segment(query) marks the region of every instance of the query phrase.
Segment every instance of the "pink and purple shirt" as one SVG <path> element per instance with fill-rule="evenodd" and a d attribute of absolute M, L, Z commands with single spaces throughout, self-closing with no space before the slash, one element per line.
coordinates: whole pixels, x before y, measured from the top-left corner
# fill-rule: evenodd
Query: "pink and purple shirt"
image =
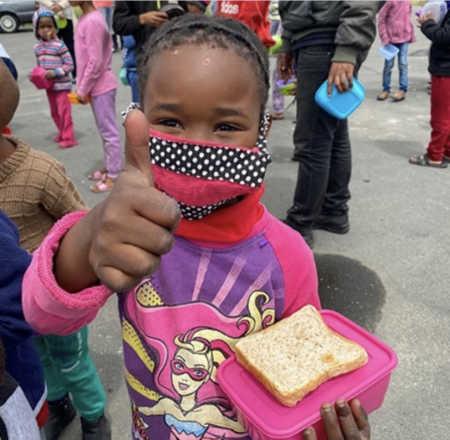
<path fill-rule="evenodd" d="M 406 43 L 412 43 L 416 41 L 413 24 L 412 25 L 411 17 L 412 5 L 410 1 L 388 0 L 379 12 L 378 19 L 378 31 L 382 46 L 391 43 L 395 44 Z"/>
<path fill-rule="evenodd" d="M 154 274 L 146 278 L 131 292 L 119 294 L 119 313 L 122 327 L 125 373 L 131 403 L 133 440 L 154 439 L 250 439 L 226 396 L 216 382 L 215 375 L 220 362 L 232 355 L 235 342 L 240 338 L 270 325 L 307 304 L 312 304 L 320 309 L 316 272 L 312 253 L 299 234 L 279 221 L 264 209 L 264 213 L 245 240 L 226 246 L 203 242 L 193 242 L 176 235 L 172 251 L 162 257 L 160 266 Z M 52 272 L 54 256 L 60 241 L 69 228 L 79 221 L 85 213 L 77 212 L 66 216 L 56 224 L 35 254 L 24 279 L 23 290 L 23 305 L 26 319 L 40 333 L 70 334 L 94 319 L 100 308 L 112 294 L 105 286 L 95 286 L 74 294 L 66 292 L 58 286 Z"/>
<path fill-rule="evenodd" d="M 108 92 L 117 88 L 117 81 L 111 67 L 112 53 L 112 40 L 105 20 L 101 12 L 96 10 L 82 16 L 79 20 L 75 29 L 75 53 L 77 65 L 77 93 L 81 96 L 97 96 Z"/>

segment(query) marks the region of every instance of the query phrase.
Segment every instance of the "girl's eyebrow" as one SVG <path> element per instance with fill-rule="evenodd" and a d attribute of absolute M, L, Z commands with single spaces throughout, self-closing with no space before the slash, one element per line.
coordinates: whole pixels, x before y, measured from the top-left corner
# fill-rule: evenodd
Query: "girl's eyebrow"
<path fill-rule="evenodd" d="M 222 116 L 246 116 L 246 114 L 240 110 L 235 108 L 228 108 L 220 107 L 216 107 L 214 110 L 214 112 Z"/>
<path fill-rule="evenodd" d="M 152 105 L 151 111 L 157 110 L 176 111 L 180 109 L 180 105 L 175 103 L 158 103 L 153 106 Z"/>

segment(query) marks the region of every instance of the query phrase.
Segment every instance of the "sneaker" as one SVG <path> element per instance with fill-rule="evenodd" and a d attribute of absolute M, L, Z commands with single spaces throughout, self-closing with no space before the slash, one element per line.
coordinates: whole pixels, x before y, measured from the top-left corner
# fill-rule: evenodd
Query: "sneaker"
<path fill-rule="evenodd" d="M 72 422 L 76 415 L 76 412 L 68 395 L 67 394 L 64 398 L 57 402 L 48 402 L 49 412 L 49 417 L 44 429 L 46 440 L 57 440 L 66 427 Z"/>
<path fill-rule="evenodd" d="M 96 421 L 89 421 L 81 417 L 82 435 L 82 440 L 112 440 L 111 429 L 109 420 L 103 415 Z"/>
<path fill-rule="evenodd" d="M 313 227 L 315 229 L 320 229 L 337 234 L 345 234 L 349 232 L 350 228 L 349 220 L 348 219 L 348 215 L 334 216 L 319 215 L 314 222 Z"/>
<path fill-rule="evenodd" d="M 377 96 L 377 100 L 380 101 L 385 101 L 389 96 L 390 92 L 388 91 L 383 91 Z"/>

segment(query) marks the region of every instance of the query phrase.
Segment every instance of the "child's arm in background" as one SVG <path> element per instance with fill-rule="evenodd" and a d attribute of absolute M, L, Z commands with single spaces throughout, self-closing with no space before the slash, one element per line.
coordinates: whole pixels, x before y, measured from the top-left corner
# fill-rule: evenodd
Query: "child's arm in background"
<path fill-rule="evenodd" d="M 378 17 L 378 30 L 381 43 L 383 46 L 388 44 L 390 43 L 389 34 L 387 27 L 387 18 L 392 7 L 391 1 L 387 1 L 384 6 L 383 6 L 379 12 Z"/>
<path fill-rule="evenodd" d="M 367 415 L 360 403 L 357 399 L 353 400 L 348 403 L 341 399 L 338 399 L 335 406 L 328 404 L 321 405 L 321 413 L 325 428 L 328 440 L 370 440 L 370 426 Z M 312 427 L 303 431 L 303 440 L 317 440 L 315 431 Z"/>
<path fill-rule="evenodd" d="M 126 292 L 136 286 L 142 278 L 155 270 L 159 263 L 160 256 L 170 250 L 173 239 L 172 234 L 178 223 L 179 211 L 176 202 L 153 187 L 148 152 L 148 123 L 143 113 L 136 110 L 129 114 L 126 121 L 126 144 L 127 166 L 120 176 L 108 198 L 87 213 L 77 212 L 68 215 L 55 225 L 33 256 L 32 263 L 24 278 L 23 293 L 24 312 L 28 322 L 40 333 L 68 334 L 93 320 L 99 309 L 113 292 Z"/>
<path fill-rule="evenodd" d="M 107 30 L 102 26 L 98 26 L 95 21 L 85 22 L 83 27 L 84 39 L 89 42 L 89 48 L 86 53 L 79 55 L 87 58 L 86 67 L 82 77 L 77 82 L 77 94 L 83 99 L 87 97 L 91 92 L 102 73 L 104 68 L 104 55 L 107 45 L 107 40 L 111 38 Z M 79 56 L 77 51 L 77 57 Z"/>
<path fill-rule="evenodd" d="M 422 21 L 420 16 L 418 20 L 421 25 L 421 30 L 426 37 L 436 44 L 443 45 L 450 45 L 450 20 L 448 20 L 445 26 L 441 26 L 437 23 L 431 18 L 425 16 Z"/>
<path fill-rule="evenodd" d="M 57 78 L 59 78 L 69 74 L 69 73 L 73 71 L 74 67 L 74 65 L 73 60 L 69 51 L 66 45 L 61 41 L 61 44 L 59 48 L 58 53 L 61 58 L 62 62 L 62 66 L 58 68 L 54 69 Z"/>
<path fill-rule="evenodd" d="M 46 183 L 42 192 L 41 203 L 46 211 L 56 220 L 60 219 L 65 215 L 72 212 L 86 209 L 86 206 L 77 190 L 70 179 L 66 174 L 63 165 L 56 161 L 55 162 L 48 172 Z"/>

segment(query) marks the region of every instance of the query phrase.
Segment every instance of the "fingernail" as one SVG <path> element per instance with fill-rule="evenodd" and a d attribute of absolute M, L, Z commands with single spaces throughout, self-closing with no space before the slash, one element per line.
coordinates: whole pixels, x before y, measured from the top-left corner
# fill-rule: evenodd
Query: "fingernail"
<path fill-rule="evenodd" d="M 332 409 L 330 404 L 328 403 L 324 403 L 322 406 L 323 411 L 329 412 Z"/>
<path fill-rule="evenodd" d="M 344 417 L 348 416 L 350 414 L 350 410 L 346 404 L 345 406 L 345 402 L 341 401 L 337 403 L 337 412 L 339 416 Z"/>

